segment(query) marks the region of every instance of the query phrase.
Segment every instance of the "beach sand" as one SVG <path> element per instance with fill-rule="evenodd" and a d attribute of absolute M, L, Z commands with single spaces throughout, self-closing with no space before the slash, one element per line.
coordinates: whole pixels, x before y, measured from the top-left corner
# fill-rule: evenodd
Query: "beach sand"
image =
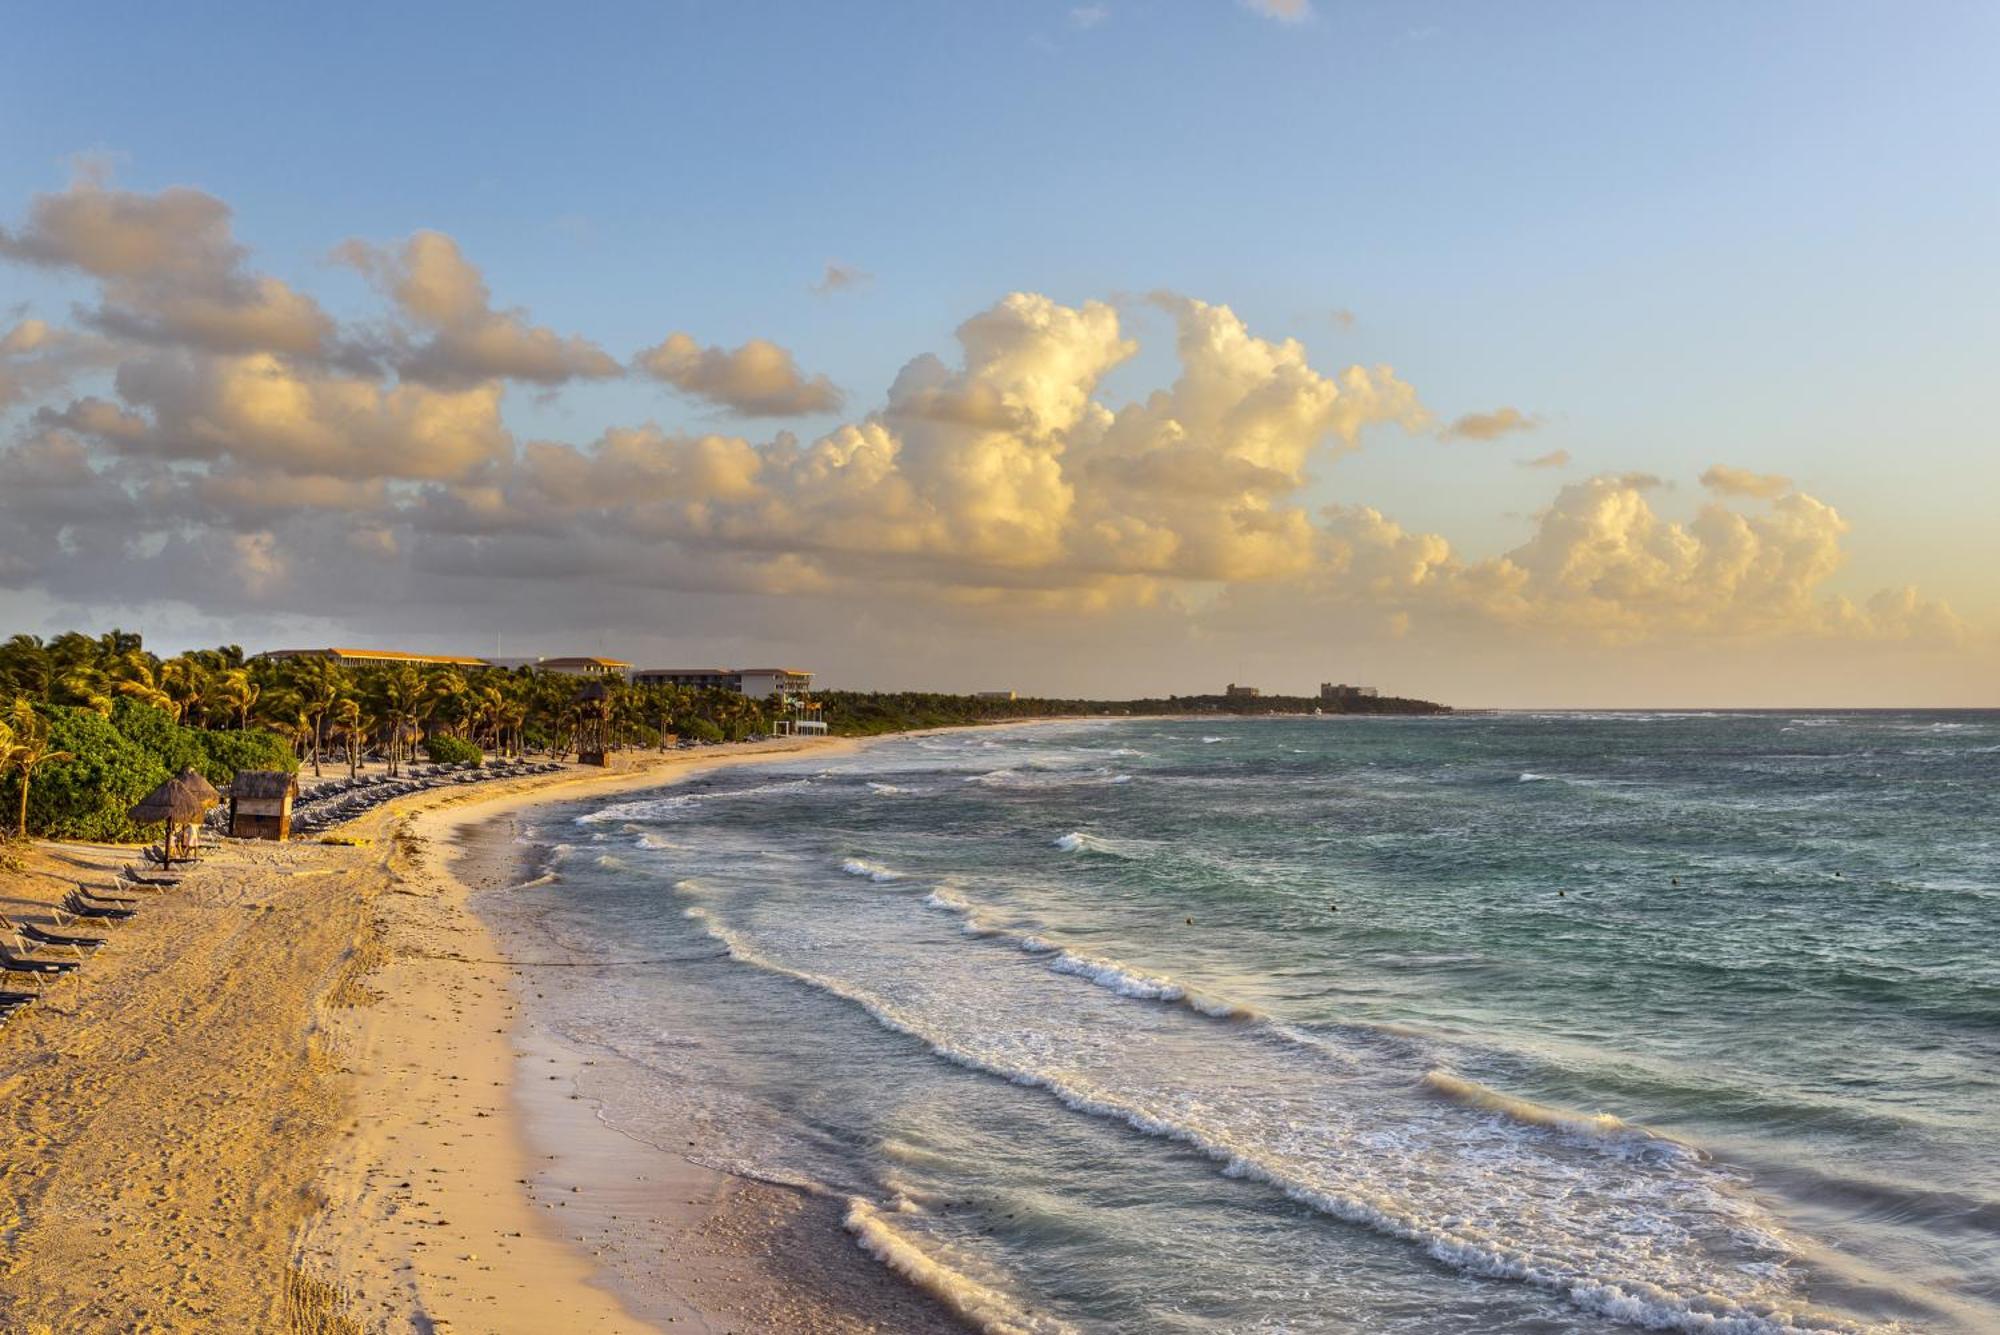
<path fill-rule="evenodd" d="M 0 1327 L 10 1331 L 927 1331 L 956 1327 L 845 1239 L 837 1202 L 729 1177 L 627 1139 L 597 1122 L 575 1086 L 581 1057 L 519 1022 L 519 993 L 540 965 L 511 963 L 469 905 L 474 894 L 518 883 L 520 856 L 507 817 L 528 804 L 658 785 L 709 768 L 770 758 L 804 746 L 829 757 L 860 743 L 818 740 L 640 757 L 623 772 L 580 771 L 441 790 L 388 804 L 340 829 L 363 845 L 227 843 L 180 887 L 148 900 L 138 920 L 106 932 L 115 942 L 0 1033 Z M 103 886 L 129 849 L 42 844 L 24 872 L 0 873 L 0 912 L 36 919 L 77 880 Z"/>

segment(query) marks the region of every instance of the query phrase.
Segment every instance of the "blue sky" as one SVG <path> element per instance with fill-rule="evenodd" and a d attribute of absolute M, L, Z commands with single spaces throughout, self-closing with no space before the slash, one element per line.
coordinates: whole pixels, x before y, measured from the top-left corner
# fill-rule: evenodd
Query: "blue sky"
<path fill-rule="evenodd" d="M 1478 558 L 1519 544 L 1563 477 L 1640 470 L 1675 483 L 1653 503 L 1678 518 L 1701 504 L 1696 474 L 1716 463 L 1787 475 L 1851 522 L 1835 591 L 1914 582 L 1968 614 L 1995 611 L 1992 416 L 1976 398 L 1997 348 L 1999 179 L 1992 170 L 2000 9 L 1984 4 L 1341 4 L 1320 0 L 1302 22 L 1281 22 L 1240 3 L 1101 4 L 178 7 L 86 5 L 16 9 L 0 64 L 0 218 L 19 218 L 33 194 L 62 189 L 73 154 L 108 154 L 122 190 L 191 184 L 226 201 L 257 268 L 315 294 L 336 317 L 362 318 L 374 294 L 326 254 L 350 236 L 388 244 L 422 227 L 449 233 L 507 306 L 625 356 L 678 328 L 720 345 L 771 337 L 849 391 L 847 412 L 784 424 L 806 437 L 878 405 L 901 365 L 923 351 L 952 358 L 957 324 L 1017 289 L 1069 304 L 1169 290 L 1230 306 L 1260 338 L 1298 337 L 1319 369 L 1390 363 L 1441 420 L 1506 404 L 1540 418 L 1538 429 L 1483 444 L 1371 432 L 1361 453 L 1315 463 L 1309 500 L 1369 504 Z M 624 380 L 545 395 L 508 391 L 508 423 L 522 436 L 588 437 L 608 421 L 744 430 L 653 386 Z M 1173 379 L 1172 322 L 1134 304 L 1127 327 L 1145 346 L 1101 387 L 1112 406 Z M 0 269 L 0 294 L 55 317 L 84 289 L 61 272 Z M 830 261 L 867 271 L 865 286 L 826 296 L 810 289 Z M 1518 468 L 1517 459 L 1563 448 L 1576 459 L 1569 475 Z"/>

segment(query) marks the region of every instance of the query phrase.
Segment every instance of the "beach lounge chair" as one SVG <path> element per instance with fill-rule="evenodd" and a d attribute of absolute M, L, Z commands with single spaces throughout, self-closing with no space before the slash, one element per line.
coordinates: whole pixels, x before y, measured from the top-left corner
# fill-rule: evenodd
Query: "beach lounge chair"
<path fill-rule="evenodd" d="M 36 947 L 73 950 L 80 959 L 109 943 L 105 938 L 82 936 L 70 936 L 49 932 L 33 924 L 0 919 L 0 924 L 4 924 L 14 934 L 17 946 L 24 956 L 32 956 Z"/>
<path fill-rule="evenodd" d="M 131 909 L 93 905 L 73 891 L 64 901 L 58 913 L 59 918 L 64 914 L 74 917 L 111 922 L 123 922 L 136 916 L 136 909 Z"/>
<path fill-rule="evenodd" d="M 17 957 L 0 948 L 0 971 L 29 978 L 39 987 L 47 981 L 67 975 L 80 967 L 80 962 Z"/>
<path fill-rule="evenodd" d="M 76 893 L 90 903 L 119 908 L 130 908 L 136 906 L 139 901 L 136 897 L 101 893 L 93 890 L 79 881 L 76 885 Z"/>

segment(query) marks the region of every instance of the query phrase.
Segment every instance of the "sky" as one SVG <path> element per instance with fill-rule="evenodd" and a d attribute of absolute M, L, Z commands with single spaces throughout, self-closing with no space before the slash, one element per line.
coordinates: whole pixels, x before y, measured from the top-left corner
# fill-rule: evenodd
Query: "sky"
<path fill-rule="evenodd" d="M 832 686 L 1128 696 L 1353 682 L 1468 706 L 2000 705 L 2000 463 L 1985 391 L 2000 340 L 1998 8 L 1977 3 L 1620 5 L 1210 0 L 907 4 L 11 6 L 0 81 L 0 633 L 138 628 L 152 647 L 348 645 L 513 655 L 603 652 L 651 666 L 798 664 Z"/>

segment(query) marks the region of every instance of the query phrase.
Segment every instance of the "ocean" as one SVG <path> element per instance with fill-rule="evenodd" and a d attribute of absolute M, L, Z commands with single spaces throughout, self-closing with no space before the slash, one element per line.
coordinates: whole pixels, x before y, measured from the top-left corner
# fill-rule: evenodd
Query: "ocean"
<path fill-rule="evenodd" d="M 2000 1330 L 2000 716 L 1984 713 L 1631 713 L 1090 721 L 939 734 L 703 775 L 666 790 L 543 808 L 530 818 L 549 877 L 486 901 L 505 938 L 605 966 L 541 971 L 526 1002 L 538 1023 L 594 1060 L 587 1092 L 599 1118 L 634 1139 L 839 1200 L 852 1244 L 988 1332 L 1448 1332 Z"/>

